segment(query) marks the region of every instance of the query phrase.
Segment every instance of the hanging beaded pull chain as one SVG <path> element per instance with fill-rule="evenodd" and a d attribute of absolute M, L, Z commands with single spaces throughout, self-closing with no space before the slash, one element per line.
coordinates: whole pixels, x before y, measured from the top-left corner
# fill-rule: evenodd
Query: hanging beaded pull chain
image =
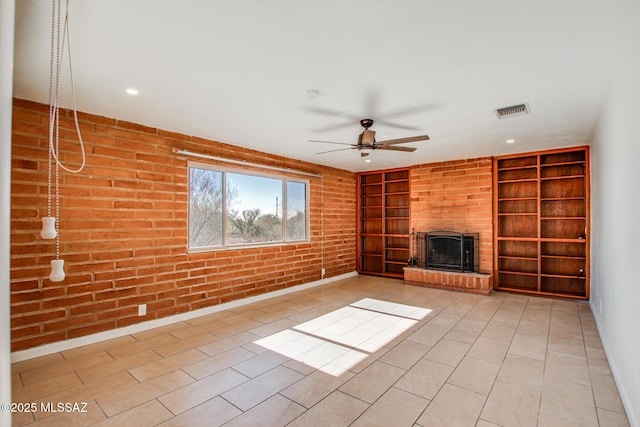
<path fill-rule="evenodd" d="M 59 196 L 60 174 L 60 168 L 71 173 L 80 173 L 84 168 L 86 161 L 84 144 L 79 126 L 72 67 L 69 31 L 69 0 L 66 0 L 66 7 L 64 21 L 62 25 L 61 0 L 52 0 L 51 40 L 50 76 L 49 89 L 49 128 L 48 151 L 47 200 L 47 217 L 43 219 L 43 230 L 40 235 L 44 238 L 55 238 L 55 259 L 51 261 L 52 269 L 49 279 L 53 281 L 59 281 L 64 280 L 65 275 L 63 270 L 64 260 L 60 260 L 60 240 L 59 236 L 60 224 L 59 219 L 60 209 Z M 60 152 L 60 125 L 59 96 L 61 80 L 62 54 L 65 50 L 65 42 L 69 63 L 69 73 L 73 103 L 73 116 L 80 147 L 82 159 L 81 165 L 76 169 L 71 169 L 62 164 L 59 156 Z M 56 188 L 53 202 L 53 218 L 52 215 L 52 188 Z M 55 161 L 55 171 L 52 169 Z"/>

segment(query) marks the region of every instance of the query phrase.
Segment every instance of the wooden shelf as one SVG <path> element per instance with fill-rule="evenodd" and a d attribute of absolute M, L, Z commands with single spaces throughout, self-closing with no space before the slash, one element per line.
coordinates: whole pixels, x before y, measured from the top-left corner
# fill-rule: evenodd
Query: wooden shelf
<path fill-rule="evenodd" d="M 564 259 L 575 259 L 586 260 L 586 256 L 581 256 L 561 255 L 547 255 L 543 254 L 539 257 L 544 258 Z"/>
<path fill-rule="evenodd" d="M 393 264 L 402 265 L 403 267 L 407 265 L 407 261 L 385 261 L 385 263 L 389 264 Z"/>
<path fill-rule="evenodd" d="M 541 217 L 541 220 L 584 220 L 587 218 L 583 217 L 543 217 L 545 216 Z"/>
<path fill-rule="evenodd" d="M 494 232 L 495 246 L 494 267 L 496 280 L 494 288 L 533 294 L 562 296 L 589 299 L 589 243 L 587 233 L 589 229 L 589 156 L 588 147 L 575 148 L 528 153 L 520 155 L 494 158 Z"/>
<path fill-rule="evenodd" d="M 570 179 L 582 179 L 586 176 L 583 174 L 581 175 L 570 175 L 562 176 L 546 177 L 542 177 L 540 178 L 542 181 L 549 180 Z"/>
<path fill-rule="evenodd" d="M 499 180 L 498 182 L 499 184 L 510 183 L 532 182 L 537 182 L 537 178 L 529 178 L 527 179 L 521 179 L 503 180 Z"/>
<path fill-rule="evenodd" d="M 357 271 L 362 273 L 403 278 L 403 268 L 407 265 L 410 254 L 409 242 L 410 208 L 410 174 L 408 168 L 369 172 L 358 173 L 359 214 L 358 223 L 358 248 Z M 371 208 L 376 206 L 377 210 L 371 210 Z"/>
<path fill-rule="evenodd" d="M 573 279 L 580 280 L 584 280 L 584 277 L 579 275 L 572 275 L 552 274 L 548 274 L 542 273 L 541 276 L 543 277 L 562 278 Z"/>
<path fill-rule="evenodd" d="M 510 274 L 515 275 L 530 276 L 537 277 L 538 275 L 538 273 L 532 273 L 516 271 L 509 271 L 503 270 L 499 272 L 502 274 Z"/>
<path fill-rule="evenodd" d="M 537 165 L 533 165 L 531 166 L 527 166 L 519 167 L 521 166 L 506 167 L 502 167 L 501 166 L 500 171 L 510 171 L 517 170 L 532 169 L 537 171 Z"/>
<path fill-rule="evenodd" d="M 569 161 L 550 163 L 541 163 L 540 166 L 541 168 L 550 167 L 562 166 L 575 165 L 585 165 L 585 160 L 576 160 L 574 161 Z"/>
<path fill-rule="evenodd" d="M 504 255 L 500 255 L 499 258 L 502 259 L 510 259 L 525 260 L 536 261 L 539 259 L 536 257 L 530 257 L 518 256 Z"/>
<path fill-rule="evenodd" d="M 518 197 L 510 198 L 506 197 L 508 198 L 501 198 L 500 201 L 524 201 L 531 200 L 535 201 L 540 200 L 536 197 Z"/>
<path fill-rule="evenodd" d="M 536 242 L 540 240 L 538 237 L 525 238 L 517 237 L 497 237 L 498 242 L 499 241 L 520 241 L 524 242 L 529 241 Z"/>

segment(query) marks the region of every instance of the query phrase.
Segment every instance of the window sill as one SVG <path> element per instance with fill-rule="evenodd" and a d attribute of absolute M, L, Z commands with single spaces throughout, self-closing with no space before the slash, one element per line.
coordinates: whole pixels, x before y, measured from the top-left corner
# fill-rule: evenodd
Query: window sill
<path fill-rule="evenodd" d="M 301 240 L 297 241 L 281 242 L 267 243 L 245 244 L 238 245 L 222 246 L 211 247 L 189 248 L 187 249 L 187 253 L 195 253 L 212 252 L 227 251 L 264 248 L 275 247 L 289 246 L 296 245 L 304 245 L 312 243 L 308 240 Z"/>

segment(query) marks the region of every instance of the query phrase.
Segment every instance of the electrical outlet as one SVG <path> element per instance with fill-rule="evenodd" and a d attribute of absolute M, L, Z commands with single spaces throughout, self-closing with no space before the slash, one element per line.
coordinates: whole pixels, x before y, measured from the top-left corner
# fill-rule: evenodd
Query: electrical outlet
<path fill-rule="evenodd" d="M 147 305 L 145 304 L 140 304 L 138 307 L 138 316 L 145 316 L 147 311 Z"/>

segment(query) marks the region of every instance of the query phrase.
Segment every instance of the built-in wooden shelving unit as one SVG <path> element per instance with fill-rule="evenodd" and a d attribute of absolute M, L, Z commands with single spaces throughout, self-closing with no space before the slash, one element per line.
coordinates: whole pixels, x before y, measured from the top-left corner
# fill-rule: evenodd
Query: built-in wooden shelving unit
<path fill-rule="evenodd" d="M 495 250 L 494 269 L 496 273 L 494 283 L 495 289 L 589 299 L 589 153 L 587 147 L 576 148 L 532 153 L 515 156 L 498 157 L 494 159 L 494 226 Z"/>
<path fill-rule="evenodd" d="M 407 264 L 410 256 L 409 235 L 410 207 L 410 192 L 409 168 L 362 173 L 358 173 L 358 272 L 362 273 L 403 278 L 403 269 Z"/>

